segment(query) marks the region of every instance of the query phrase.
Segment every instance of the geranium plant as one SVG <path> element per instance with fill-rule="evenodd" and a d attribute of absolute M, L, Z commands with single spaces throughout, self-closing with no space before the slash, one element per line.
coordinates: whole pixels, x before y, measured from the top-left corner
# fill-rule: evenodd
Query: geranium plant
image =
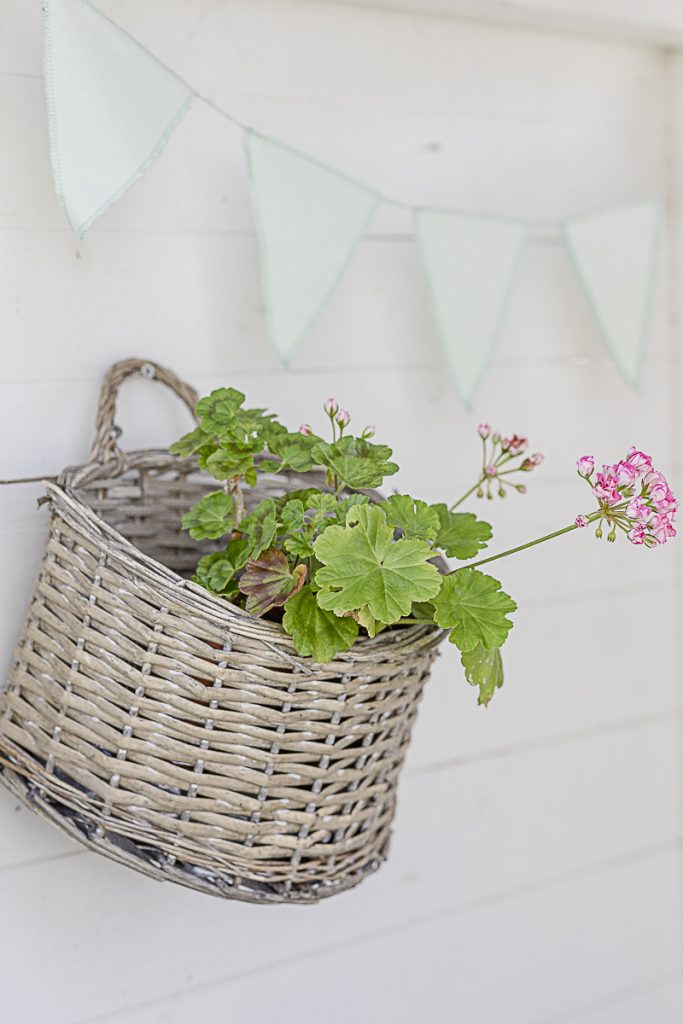
<path fill-rule="evenodd" d="M 633 544 L 656 545 L 675 535 L 676 501 L 664 476 L 653 468 L 650 457 L 632 448 L 622 460 L 596 473 L 593 456 L 580 457 L 576 470 L 591 486 L 597 506 L 561 529 L 501 553 L 477 559 L 492 538 L 492 526 L 469 512 L 457 511 L 468 497 L 503 497 L 511 490 L 524 494 L 526 487 L 520 480 L 542 463 L 542 454 L 527 454 L 527 438 L 516 435 L 505 437 L 481 423 L 482 462 L 475 484 L 456 502 L 431 504 L 404 493 L 382 498 L 373 492 L 398 471 L 391 448 L 373 442 L 373 426 L 351 435 L 349 414 L 332 398 L 323 405 L 331 434 L 326 440 L 306 424 L 293 433 L 263 409 L 244 409 L 245 396 L 234 388 L 219 389 L 197 403 L 198 427 L 170 448 L 175 454 L 198 457 L 199 465 L 222 485 L 189 508 L 182 523 L 194 539 L 216 541 L 219 549 L 199 559 L 195 580 L 211 593 L 236 603 L 255 616 L 280 617 L 299 654 L 324 664 L 353 646 L 361 633 L 374 637 L 381 630 L 428 622 L 449 631 L 449 640 L 459 649 L 466 680 L 479 690 L 479 704 L 487 704 L 504 679 L 500 650 L 509 634 L 516 605 L 497 579 L 479 570 L 483 565 L 596 522 L 598 538 L 606 528 L 608 542 L 623 531 Z M 263 500 L 246 513 L 243 486 L 255 487 L 260 473 L 276 474 L 286 470 L 311 477 L 311 486 Z M 466 563 L 449 569 L 444 558 Z"/>

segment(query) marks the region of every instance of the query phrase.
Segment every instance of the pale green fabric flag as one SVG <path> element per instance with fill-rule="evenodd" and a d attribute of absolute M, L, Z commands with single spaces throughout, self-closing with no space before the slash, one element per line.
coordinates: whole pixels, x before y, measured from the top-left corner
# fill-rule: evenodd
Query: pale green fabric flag
<path fill-rule="evenodd" d="M 378 201 L 377 194 L 343 175 L 273 140 L 250 130 L 246 132 L 246 146 L 252 199 L 259 245 L 264 298 L 270 339 L 281 360 L 287 364 L 294 350 L 310 328 L 341 278 L 358 243 L 365 233 Z"/>
<path fill-rule="evenodd" d="M 94 222 L 141 177 L 162 150 L 171 133 L 189 107 L 194 93 L 183 81 L 86 0 L 44 0 L 45 79 L 53 171 L 56 190 L 71 227 L 82 236 Z"/>
<path fill-rule="evenodd" d="M 494 218 L 418 209 L 415 215 L 416 236 L 424 270 L 428 281 L 436 324 L 459 393 L 468 407 L 488 365 L 503 316 L 524 235 L 522 224 Z"/>
<path fill-rule="evenodd" d="M 587 294 L 608 349 L 624 378 L 635 388 L 640 384 L 647 331 L 654 287 L 658 217 L 656 202 L 645 201 L 565 222 L 564 227 L 565 240 L 579 277 Z"/>

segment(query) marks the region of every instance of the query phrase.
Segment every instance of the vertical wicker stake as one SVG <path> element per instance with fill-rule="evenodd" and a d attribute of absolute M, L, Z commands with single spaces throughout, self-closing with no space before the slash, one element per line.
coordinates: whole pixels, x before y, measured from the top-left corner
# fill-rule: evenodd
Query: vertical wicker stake
<path fill-rule="evenodd" d="M 208 893 L 260 903 L 312 902 L 355 885 L 384 861 L 395 809 L 397 781 L 424 684 L 443 634 L 430 625 L 410 627 L 362 640 L 331 664 L 320 665 L 299 656 L 279 624 L 256 618 L 188 581 L 201 548 L 180 529 L 182 512 L 216 484 L 198 471 L 196 462 L 157 451 L 122 452 L 114 422 L 117 389 L 135 374 L 164 383 L 193 411 L 196 393 L 168 370 L 144 360 L 128 360 L 112 367 L 103 384 L 93 449 L 86 465 L 64 471 L 57 484 L 46 484 L 52 517 L 44 560 L 5 692 L 0 698 L 0 780 L 12 793 L 80 843 L 158 879 L 168 879 Z M 247 512 L 259 500 L 308 483 L 303 477 L 282 475 L 260 479 L 258 488 L 244 493 Z"/>

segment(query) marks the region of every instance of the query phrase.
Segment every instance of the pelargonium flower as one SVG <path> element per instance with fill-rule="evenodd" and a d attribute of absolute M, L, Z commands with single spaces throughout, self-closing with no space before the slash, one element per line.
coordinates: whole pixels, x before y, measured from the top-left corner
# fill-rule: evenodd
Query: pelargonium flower
<path fill-rule="evenodd" d="M 600 518 L 612 526 L 607 539 L 614 540 L 617 528 L 626 533 L 632 544 L 651 547 L 662 544 L 676 535 L 675 522 L 678 504 L 664 474 L 653 468 L 650 456 L 635 448 L 631 448 L 624 459 L 612 465 L 603 465 L 602 472 L 597 473 L 594 482 L 589 479 L 593 472 L 595 461 L 592 456 L 582 456 L 577 463 L 577 472 L 588 481 L 599 504 Z M 581 516 L 576 519 L 576 526 L 586 525 L 580 521 L 587 517 Z M 602 536 L 601 521 L 597 529 L 597 535 Z"/>
<path fill-rule="evenodd" d="M 528 446 L 528 439 L 521 435 L 513 434 L 511 437 L 503 439 L 502 445 L 503 451 L 508 451 L 513 454 L 518 454 L 524 451 Z"/>
<path fill-rule="evenodd" d="M 534 453 L 525 459 L 521 464 L 519 468 L 524 471 L 530 471 L 544 462 L 544 454 L 540 453 Z"/>

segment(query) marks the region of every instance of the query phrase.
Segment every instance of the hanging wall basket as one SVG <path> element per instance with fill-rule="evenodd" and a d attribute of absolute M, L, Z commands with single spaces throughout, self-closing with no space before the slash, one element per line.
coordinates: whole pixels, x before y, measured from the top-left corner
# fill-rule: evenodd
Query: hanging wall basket
<path fill-rule="evenodd" d="M 114 422 L 116 393 L 123 380 L 138 373 L 165 383 L 194 411 L 196 393 L 168 370 L 138 359 L 114 365 L 103 382 L 93 453 L 84 466 L 65 470 L 57 483 L 46 484 L 51 513 L 47 545 L 35 591 L 0 706 L 0 780 L 19 799 L 83 845 L 160 880 L 170 880 L 211 894 L 259 903 L 312 902 L 354 886 L 384 862 L 395 808 L 397 781 L 424 684 L 443 634 L 432 626 L 405 627 L 362 640 L 328 665 L 300 657 L 280 625 L 253 617 L 188 580 L 202 548 L 179 528 L 183 511 L 216 484 L 197 470 L 196 462 L 156 450 L 122 452 Z M 246 497 L 248 505 L 311 481 L 283 474 L 265 478 Z"/>

